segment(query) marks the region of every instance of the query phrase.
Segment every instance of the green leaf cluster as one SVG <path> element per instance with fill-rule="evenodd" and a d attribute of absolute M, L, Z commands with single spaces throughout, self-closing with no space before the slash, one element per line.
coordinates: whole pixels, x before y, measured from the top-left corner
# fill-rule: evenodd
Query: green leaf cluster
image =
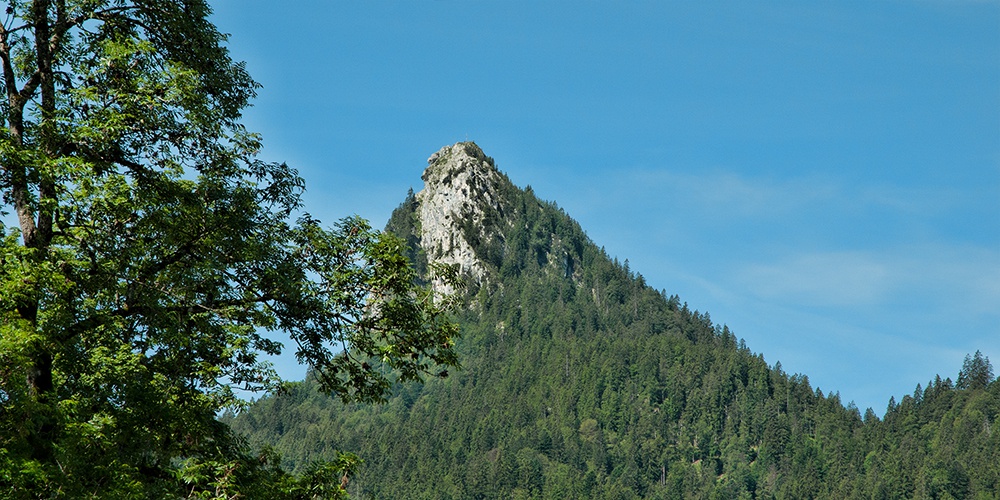
<path fill-rule="evenodd" d="M 458 332 L 445 313 L 452 303 L 417 285 L 400 240 L 352 216 L 328 228 L 302 211 L 303 179 L 287 165 L 259 160 L 260 138 L 240 125 L 241 112 L 259 88 L 240 64 L 229 59 L 222 34 L 207 20 L 211 10 L 204 0 L 17 0 L 9 2 L 0 30 L 0 58 L 3 126 L 0 130 L 0 209 L 16 218 L 16 227 L 0 227 L 0 492 L 3 498 L 212 498 L 323 497 L 341 495 L 342 483 L 360 462 L 348 455 L 332 457 L 296 478 L 281 470 L 275 454 L 256 455 L 215 418 L 221 411 L 244 406 L 235 391 L 278 390 L 282 383 L 262 356 L 280 353 L 282 336 L 290 340 L 299 359 L 312 367 L 323 391 L 349 401 L 379 401 L 395 380 L 416 380 L 458 363 L 452 340 Z"/>

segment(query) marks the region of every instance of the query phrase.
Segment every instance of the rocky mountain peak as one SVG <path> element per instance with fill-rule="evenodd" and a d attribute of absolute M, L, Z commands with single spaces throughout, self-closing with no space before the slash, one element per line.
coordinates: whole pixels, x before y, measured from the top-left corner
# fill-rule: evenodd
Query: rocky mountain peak
<path fill-rule="evenodd" d="M 481 282 L 487 269 L 476 256 L 467 236 L 472 233 L 481 238 L 490 236 L 483 234 L 483 222 L 488 213 L 500 211 L 499 186 L 501 182 L 509 182 L 495 167 L 493 161 L 474 142 L 460 142 L 453 145 L 443 147 L 428 159 L 428 166 L 422 176 L 426 186 L 416 196 L 419 208 L 417 212 L 420 223 L 420 243 L 429 261 L 459 266 L 461 273 Z M 434 284 L 440 291 L 449 292 L 448 288 L 438 283 Z"/>

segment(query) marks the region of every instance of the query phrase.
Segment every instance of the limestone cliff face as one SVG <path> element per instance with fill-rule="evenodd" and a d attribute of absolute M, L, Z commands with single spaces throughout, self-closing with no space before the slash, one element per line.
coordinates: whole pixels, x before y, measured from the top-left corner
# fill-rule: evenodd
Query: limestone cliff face
<path fill-rule="evenodd" d="M 475 253 L 466 236 L 473 233 L 482 238 L 483 222 L 488 213 L 502 211 L 498 197 L 498 186 L 503 182 L 509 182 L 495 167 L 491 158 L 487 157 L 474 142 L 461 142 L 454 145 L 443 147 L 428 159 L 428 166 L 422 176 L 425 186 L 416 196 L 418 203 L 417 212 L 420 224 L 420 243 L 429 261 L 459 266 L 460 273 L 480 282 L 485 277 L 486 269 Z M 447 292 L 451 291 L 435 282 L 438 291 Z"/>

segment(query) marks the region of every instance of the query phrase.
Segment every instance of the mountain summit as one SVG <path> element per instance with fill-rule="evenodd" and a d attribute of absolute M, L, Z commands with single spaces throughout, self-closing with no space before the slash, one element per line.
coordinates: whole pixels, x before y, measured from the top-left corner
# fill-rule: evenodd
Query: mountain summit
<path fill-rule="evenodd" d="M 502 210 L 498 195 L 503 184 L 510 183 L 496 168 L 491 159 L 473 142 L 461 142 L 454 145 L 443 147 L 428 159 L 428 166 L 421 177 L 425 183 L 425 188 L 416 195 L 420 245 L 429 260 L 451 265 L 459 265 L 461 273 L 477 281 L 481 281 L 487 272 L 484 265 L 477 257 L 466 235 L 471 233 L 469 228 L 482 228 L 487 217 Z M 475 235 L 477 240 L 487 236 L 480 232 Z M 435 282 L 436 287 L 447 287 Z"/>
<path fill-rule="evenodd" d="M 409 195 L 393 213 L 386 229 L 407 240 L 408 254 L 418 271 L 426 271 L 428 261 L 458 265 L 470 284 L 463 292 L 473 306 L 456 314 L 462 337 L 455 345 L 464 368 L 443 379 L 397 385 L 390 400 L 382 406 L 345 405 L 316 393 L 316 383 L 307 379 L 281 395 L 263 398 L 233 422 L 233 428 L 283 453 L 288 466 L 304 470 L 312 460 L 336 456 L 335 450 L 352 450 L 366 461 L 349 488 L 360 498 L 587 498 L 995 498 L 1000 488 L 1000 387 L 986 358 L 968 358 L 957 383 L 938 377 L 898 402 L 890 400 L 884 419 L 841 402 L 839 394 L 812 387 L 807 376 L 786 374 L 777 363 L 771 367 L 724 326 L 713 323 L 708 314 L 692 310 L 677 297 L 650 288 L 642 278 L 591 241 L 576 222 L 553 203 L 539 200 L 530 188 L 518 189 L 475 144 L 467 142 L 445 147 L 430 157 L 421 192 Z"/>

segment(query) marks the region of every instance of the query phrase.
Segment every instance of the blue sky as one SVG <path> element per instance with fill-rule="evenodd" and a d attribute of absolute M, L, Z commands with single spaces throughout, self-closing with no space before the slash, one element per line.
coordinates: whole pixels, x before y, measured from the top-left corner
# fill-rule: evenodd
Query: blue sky
<path fill-rule="evenodd" d="M 900 397 L 939 374 L 955 378 L 965 355 L 980 349 L 1000 367 L 1000 2 L 700 2 L 480 1 L 364 2 L 216 0 L 214 20 L 230 37 L 231 52 L 264 87 L 244 123 L 264 135 L 264 159 L 286 161 L 307 179 L 307 211 L 326 222 L 357 213 L 381 227 L 409 189 L 420 190 L 425 159 L 445 144 L 474 139 L 514 182 L 563 207 L 599 245 L 643 275 L 651 286 L 672 293 L 731 329 L 770 363 L 780 361 L 787 372 L 808 374 L 812 384 L 882 414 L 890 396 Z M 278 361 L 286 376 L 301 377 L 302 369 Z"/>

